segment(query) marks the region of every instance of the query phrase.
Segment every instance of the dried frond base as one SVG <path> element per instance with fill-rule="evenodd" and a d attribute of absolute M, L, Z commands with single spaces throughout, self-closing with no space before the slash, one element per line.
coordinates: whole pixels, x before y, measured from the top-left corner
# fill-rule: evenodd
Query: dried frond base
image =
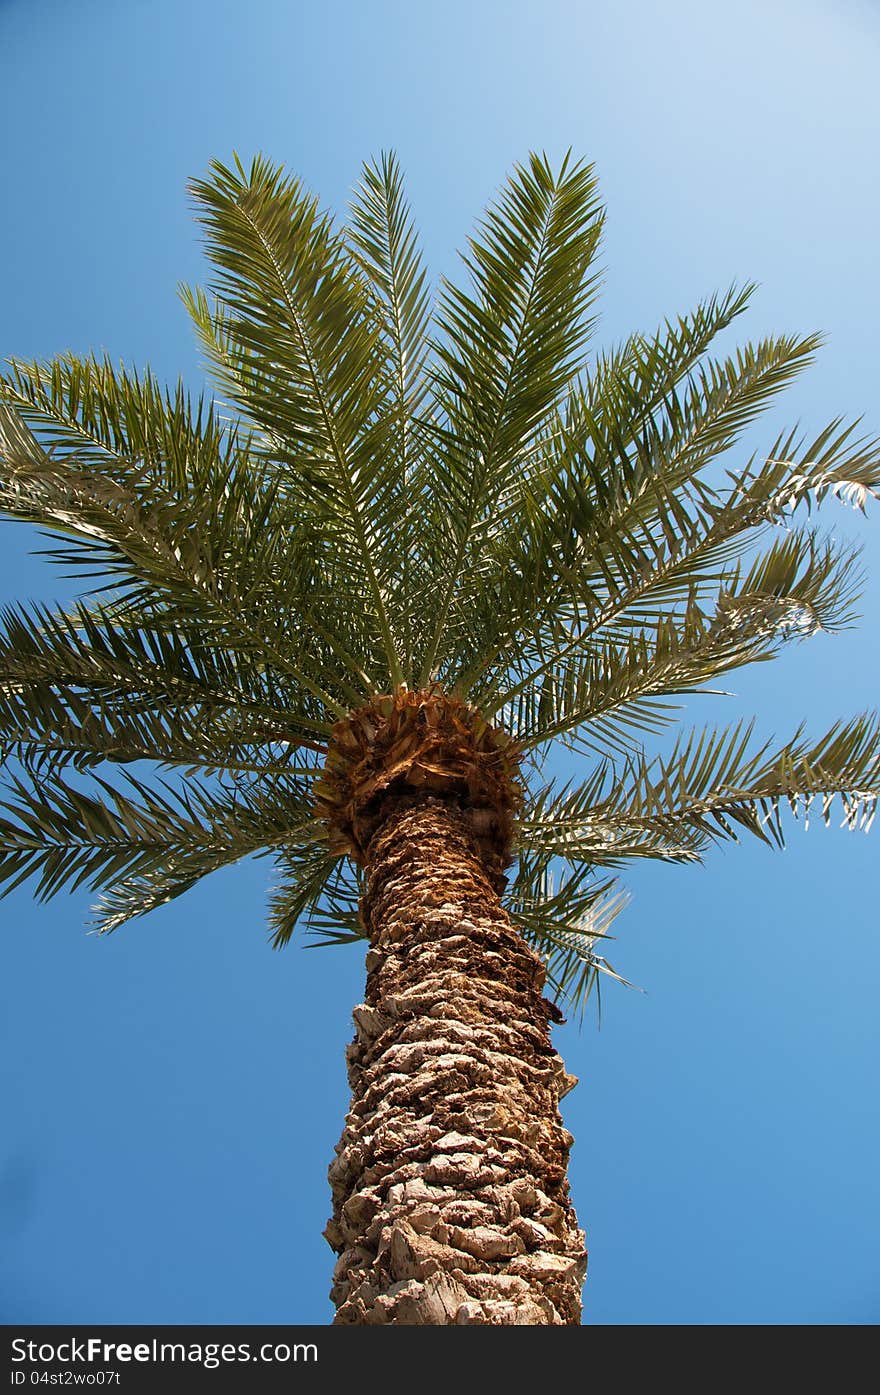
<path fill-rule="evenodd" d="M 323 776 L 313 785 L 317 816 L 328 823 L 331 849 L 365 863 L 367 846 L 396 796 L 424 793 L 440 796 L 466 813 L 468 825 L 489 866 L 508 864 L 514 819 L 523 797 L 516 777 L 521 756 L 507 732 L 489 725 L 476 709 L 435 689 L 409 691 L 403 687 L 394 694 L 378 696 L 334 725 Z"/>

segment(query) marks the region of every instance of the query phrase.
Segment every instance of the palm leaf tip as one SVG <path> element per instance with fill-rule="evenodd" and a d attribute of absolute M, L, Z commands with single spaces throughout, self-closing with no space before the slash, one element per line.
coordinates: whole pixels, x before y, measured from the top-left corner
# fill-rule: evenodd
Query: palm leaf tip
<path fill-rule="evenodd" d="M 595 948 L 599 941 L 609 938 L 610 927 L 629 901 L 629 895 L 612 880 L 598 881 L 591 866 L 583 863 L 562 873 L 554 868 L 565 864 L 544 850 L 533 851 L 521 846 L 519 850 L 518 871 L 507 896 L 507 903 L 515 924 L 544 959 L 548 985 L 556 1002 L 565 1004 L 581 1017 L 601 973 L 620 978 Z"/>
<path fill-rule="evenodd" d="M 298 845 L 292 843 L 282 850 L 277 859 L 278 880 L 270 896 L 269 921 L 272 947 L 278 950 L 288 944 L 298 925 L 302 923 L 316 945 L 337 945 L 364 938 L 365 933 L 358 909 L 359 899 L 362 890 L 360 874 L 350 861 L 333 852 L 315 828 L 310 840 Z"/>
<path fill-rule="evenodd" d="M 869 829 L 880 793 L 880 717 L 867 714 L 834 725 L 822 738 L 810 741 L 800 732 L 782 746 L 753 745 L 753 723 L 683 733 L 668 756 L 651 759 L 639 755 L 620 770 L 608 765 L 582 786 L 555 792 L 551 786 L 542 794 L 520 828 L 520 846 L 542 857 L 557 856 L 571 863 L 615 867 L 638 857 L 680 862 L 700 860 L 711 845 L 748 832 L 770 845 L 784 846 L 783 808 L 805 813 L 819 800 L 827 824 L 836 801 L 840 801 L 845 825 Z"/>

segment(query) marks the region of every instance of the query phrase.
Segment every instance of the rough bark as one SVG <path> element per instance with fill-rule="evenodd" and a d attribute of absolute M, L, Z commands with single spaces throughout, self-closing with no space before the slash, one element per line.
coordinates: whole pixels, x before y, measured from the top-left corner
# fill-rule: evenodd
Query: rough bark
<path fill-rule="evenodd" d="M 557 1102 L 575 1083 L 550 1043 L 549 1023 L 560 1014 L 541 994 L 545 974 L 540 960 L 514 928 L 499 902 L 500 866 L 491 866 L 469 828 L 467 814 L 439 798 L 413 796 L 393 800 L 368 849 L 364 916 L 370 935 L 365 1003 L 354 1009 L 356 1036 L 347 1053 L 353 1102 L 330 1174 L 335 1210 L 325 1234 L 338 1255 L 332 1292 L 339 1324 L 398 1324 L 578 1325 L 586 1262 L 585 1243 L 568 1196 L 566 1165 L 572 1138 L 562 1125 Z"/>

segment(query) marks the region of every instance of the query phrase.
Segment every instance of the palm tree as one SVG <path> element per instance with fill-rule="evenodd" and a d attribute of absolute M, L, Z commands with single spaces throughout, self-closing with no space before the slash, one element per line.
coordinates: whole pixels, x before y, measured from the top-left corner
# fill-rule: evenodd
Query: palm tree
<path fill-rule="evenodd" d="M 433 310 L 396 159 L 366 165 L 345 227 L 338 226 L 296 180 L 264 160 L 213 166 L 191 189 L 215 274 L 210 289 L 182 292 L 226 409 L 95 357 L 11 364 L 0 382 L 0 506 L 55 538 L 50 556 L 83 578 L 75 605 L 6 607 L 0 632 L 0 735 L 7 776 L 0 819 L 0 882 L 7 892 L 32 877 L 39 898 L 86 884 L 100 891 L 94 921 L 105 932 L 180 895 L 210 871 L 252 854 L 273 857 L 277 874 L 269 911 L 274 945 L 285 946 L 299 921 L 324 944 L 368 941 L 366 991 L 348 1056 L 353 1102 L 330 1174 L 335 1208 L 326 1235 L 338 1255 L 333 1291 L 339 1323 L 576 1325 L 587 1256 L 565 1180 L 569 1144 L 557 1104 L 574 1083 L 549 1041 L 561 1001 L 577 1012 L 611 966 L 599 951 L 623 899 L 613 873 L 635 857 L 694 863 L 711 845 L 747 834 L 781 845 L 784 810 L 841 802 L 849 825 L 868 825 L 880 786 L 880 730 L 870 715 L 841 721 L 823 735 L 759 743 L 748 725 L 681 733 L 657 756 L 643 746 L 677 719 L 675 700 L 741 665 L 775 657 L 789 641 L 850 623 L 859 576 L 854 551 L 817 532 L 809 510 L 831 495 L 860 506 L 880 489 L 880 448 L 837 419 L 810 440 L 788 432 L 745 461 L 734 450 L 748 426 L 814 357 L 818 337 L 771 337 L 722 357 L 708 357 L 711 342 L 745 310 L 752 288 L 736 288 L 605 353 L 589 354 L 603 217 L 592 167 L 535 156 L 514 170 L 468 244 L 464 288 L 444 282 Z M 541 773 L 558 746 L 572 775 L 562 786 Z"/>

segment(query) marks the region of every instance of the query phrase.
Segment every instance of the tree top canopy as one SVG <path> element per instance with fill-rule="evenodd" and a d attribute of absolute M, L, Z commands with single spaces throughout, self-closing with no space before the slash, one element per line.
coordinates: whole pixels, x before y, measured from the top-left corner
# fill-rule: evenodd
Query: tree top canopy
<path fill-rule="evenodd" d="M 275 943 L 286 943 L 301 916 L 325 942 L 358 938 L 358 866 L 340 858 L 313 796 L 334 726 L 384 694 L 444 692 L 511 739 L 524 764 L 525 800 L 516 822 L 509 904 L 525 933 L 544 953 L 555 990 L 580 1005 L 608 963 L 595 949 L 624 900 L 612 874 L 632 857 L 696 861 L 712 843 L 747 832 L 781 844 L 783 808 L 829 810 L 838 796 L 849 824 L 869 824 L 880 787 L 880 730 L 870 714 L 842 720 L 824 735 L 756 742 L 750 725 L 677 733 L 665 755 L 649 757 L 643 743 L 677 722 L 680 695 L 708 691 L 731 668 L 775 657 L 787 643 L 852 624 L 860 577 L 855 550 L 818 530 L 814 508 L 831 497 L 861 508 L 880 491 L 880 444 L 839 418 L 808 434 L 785 430 L 758 454 L 742 455 L 742 436 L 814 357 L 818 336 L 776 335 L 717 356 L 712 342 L 746 310 L 753 287 L 733 287 L 674 320 L 600 351 L 593 347 L 603 213 L 592 165 L 534 155 L 513 170 L 468 243 L 460 279 L 431 294 L 396 157 L 387 154 L 365 167 L 345 223 L 330 217 L 298 181 L 263 158 L 212 167 L 190 187 L 213 273 L 207 289 L 182 289 L 215 386 L 200 398 L 98 357 L 10 363 L 0 382 L 0 509 L 50 534 L 49 557 L 81 579 L 81 599 L 71 607 L 7 606 L 0 618 L 0 748 L 8 776 L 0 810 L 0 881 L 7 891 L 33 876 L 39 897 L 85 883 L 100 891 L 95 924 L 106 930 L 183 892 L 209 871 L 252 853 L 272 855 L 279 871 L 269 910 Z M 569 751 L 573 778 L 561 788 L 541 776 L 541 762 L 554 741 Z"/>

